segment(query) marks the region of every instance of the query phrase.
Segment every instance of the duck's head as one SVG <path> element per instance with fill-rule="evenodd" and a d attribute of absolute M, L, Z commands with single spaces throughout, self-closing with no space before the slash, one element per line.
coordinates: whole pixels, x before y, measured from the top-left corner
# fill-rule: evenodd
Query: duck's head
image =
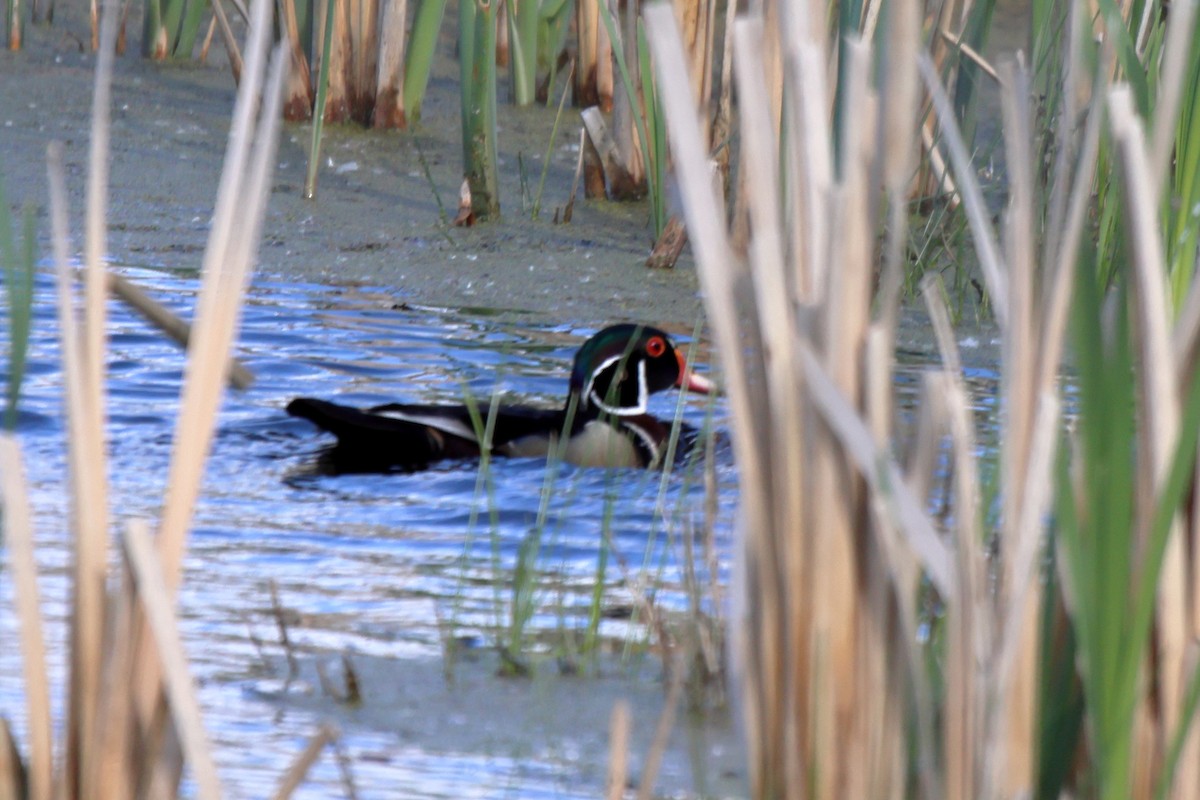
<path fill-rule="evenodd" d="M 576 354 L 570 384 L 571 393 L 578 398 L 580 409 L 595 408 L 607 413 L 622 416 L 645 414 L 650 394 L 674 387 L 704 394 L 714 391 L 710 381 L 687 370 L 684 356 L 663 331 L 642 324 L 618 324 L 601 330 L 586 341 Z"/>

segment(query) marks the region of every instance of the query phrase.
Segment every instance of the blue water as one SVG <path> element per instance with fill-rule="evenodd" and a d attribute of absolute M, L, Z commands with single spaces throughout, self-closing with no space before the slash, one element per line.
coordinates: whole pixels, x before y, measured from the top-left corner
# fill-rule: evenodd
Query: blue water
<path fill-rule="evenodd" d="M 487 649 L 509 618 L 511 572 L 523 542 L 537 536 L 538 594 L 529 640 L 544 648 L 585 627 L 601 550 L 609 545 L 602 604 L 607 611 L 637 606 L 639 587 L 653 586 L 658 607 L 684 609 L 682 538 L 703 529 L 706 506 L 713 506 L 718 580 L 729 583 L 736 490 L 723 401 L 666 393 L 653 399 L 652 412 L 718 430 L 712 499 L 697 468 L 672 473 L 560 467 L 538 525 L 547 468 L 542 460 L 497 460 L 483 482 L 473 463 L 448 462 L 418 474 L 315 476 L 309 468 L 329 438 L 282 411 L 290 398 L 305 394 L 363 406 L 388 401 L 461 402 L 465 392 L 484 398 L 497 391 L 509 402 L 560 404 L 573 351 L 592 330 L 458 310 L 410 307 L 385 291 L 259 279 L 250 288 L 237 352 L 258 379 L 247 392 L 226 392 L 189 547 L 180 606 L 181 626 L 225 788 L 232 797 L 266 797 L 322 718 L 309 704 L 278 699 L 282 660 L 269 585 L 275 582 L 292 641 L 301 656 L 343 653 L 365 660 L 394 659 L 402 681 L 404 658 L 441 659 L 445 637 Z M 123 305 L 110 305 L 109 424 L 113 531 L 131 517 L 156 518 L 164 491 L 185 356 Z M 389 731 L 346 724 L 340 745 L 360 797 L 595 797 L 603 779 L 581 781 L 577 757 L 557 752 L 471 752 L 425 746 Z M 35 509 L 53 685 L 63 686 L 68 565 L 65 427 L 53 287 L 43 276 L 38 284 L 33 338 L 19 428 Z M 9 576 L 0 570 L 0 710 L 23 732 L 20 668 Z M 967 337 L 962 343 L 984 449 L 994 448 L 995 348 Z M 903 328 L 895 388 L 903 418 L 915 402 L 921 370 L 935 361 L 919 314 Z M 119 270 L 188 318 L 198 288 L 193 276 L 127 266 Z M 318 761 L 297 797 L 342 796 L 342 773 L 328 754 Z M 652 637 L 640 622 L 616 615 L 601 622 L 601 632 L 615 641 L 644 645 Z M 703 342 L 694 344 L 702 372 L 711 358 Z M 579 720 L 583 727 L 604 727 L 607 720 Z M 687 328 L 673 330 L 686 345 Z"/>
<path fill-rule="evenodd" d="M 226 393 L 185 565 L 179 617 L 224 782 L 231 796 L 254 797 L 268 793 L 319 721 L 315 714 L 281 705 L 259 690 L 280 653 L 268 585 L 274 581 L 290 622 L 289 634 L 301 652 L 332 651 L 395 657 L 440 655 L 440 624 L 465 640 L 485 647 L 508 618 L 509 580 L 521 543 L 540 529 L 538 608 L 530 626 L 545 633 L 584 627 L 603 542 L 611 544 L 604 593 L 605 608 L 632 606 L 631 584 L 654 583 L 656 604 L 683 609 L 680 538 L 703 527 L 705 491 L 698 469 L 671 474 L 562 468 L 549 495 L 544 525 L 537 525 L 547 466 L 539 460 L 498 461 L 482 486 L 474 463 L 446 463 L 416 474 L 319 477 L 307 469 L 328 438 L 282 412 L 289 398 L 304 394 L 364 405 L 389 401 L 460 402 L 465 391 L 483 398 L 498 390 L 507 401 L 559 405 L 574 349 L 591 330 L 551 323 L 518 325 L 496 317 L 398 304 L 394 296 L 374 290 L 258 280 L 248 296 L 238 353 L 258 379 L 249 391 Z M 110 305 L 109 417 L 111 498 L 115 532 L 129 517 L 157 518 L 171 449 L 185 356 L 122 304 Z M 40 277 L 20 427 L 35 511 L 53 685 L 62 686 L 68 566 L 65 422 L 52 285 Z M 511 759 L 427 753 L 377 732 L 346 729 L 341 740 L 361 797 L 596 796 L 599 786 L 572 786 L 570 767 L 550 757 Z M 721 581 L 728 581 L 736 481 L 726 445 L 717 451 L 715 537 Z M 198 285 L 190 276 L 150 269 L 121 268 L 159 300 L 188 318 Z M 723 429 L 723 402 L 656 396 L 652 412 Z M 0 646 L 0 710 L 23 728 L 18 648 Z M 321 758 L 297 797 L 340 796 L 341 776 L 331 757 Z M 0 571 L 0 642 L 15 643 L 10 580 Z M 611 619 L 601 625 L 603 634 L 637 643 L 649 636 L 635 620 Z"/>

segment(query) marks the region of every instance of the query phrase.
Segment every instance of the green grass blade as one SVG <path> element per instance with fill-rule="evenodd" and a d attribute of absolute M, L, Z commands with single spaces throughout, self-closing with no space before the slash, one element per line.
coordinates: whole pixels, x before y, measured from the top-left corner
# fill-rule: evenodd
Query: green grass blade
<path fill-rule="evenodd" d="M 546 151 L 540 176 L 536 196 L 533 203 L 531 218 L 535 221 L 539 218 L 545 183 L 560 125 L 569 91 L 574 70 L 574 61 L 568 73 L 568 77 L 563 89 Z"/>

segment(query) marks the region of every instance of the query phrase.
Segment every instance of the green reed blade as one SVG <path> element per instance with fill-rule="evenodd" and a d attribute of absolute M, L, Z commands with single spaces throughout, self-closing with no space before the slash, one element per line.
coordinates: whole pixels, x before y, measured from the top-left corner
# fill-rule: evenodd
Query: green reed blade
<path fill-rule="evenodd" d="M 406 54 L 403 82 L 403 94 L 405 113 L 410 123 L 416 123 L 420 119 L 423 100 L 426 91 L 447 0 L 419 0 L 413 22 Z M 465 0 L 460 5 L 460 15 L 469 3 Z"/>
<path fill-rule="evenodd" d="M 320 67 L 314 108 L 308 166 L 303 193 L 303 197 L 310 200 L 315 199 L 317 178 L 329 81 L 329 66 L 331 59 L 332 41 L 336 8 L 338 0 L 328 0 L 324 19 L 323 46 L 320 58 Z"/>
<path fill-rule="evenodd" d="M 498 217 L 500 213 L 496 117 L 496 18 L 499 0 L 481 4 L 474 0 L 460 4 L 459 37 L 461 115 L 464 171 L 471 193 L 472 210 L 477 220 L 481 221 Z"/>
<path fill-rule="evenodd" d="M 538 59 L 535 71 L 546 75 L 546 104 L 548 108 L 552 101 L 553 87 L 557 84 L 558 68 L 558 55 L 564 50 L 570 31 L 570 24 L 574 15 L 574 3 L 567 0 L 542 0 L 539 5 L 539 16 L 537 30 L 537 53 Z M 573 77 L 568 77 L 569 84 Z"/>
<path fill-rule="evenodd" d="M 538 63 L 538 46 L 539 0 L 505 0 L 508 8 L 507 17 L 510 35 L 510 76 L 512 84 L 512 102 L 520 107 L 533 103 L 536 95 L 536 75 Z"/>
<path fill-rule="evenodd" d="M 4 183 L 0 179 L 0 260 L 3 266 L 8 311 L 9 343 L 6 401 L 3 424 L 6 429 L 12 430 L 16 427 L 21 389 L 25 375 L 31 326 L 34 279 L 36 272 L 35 256 L 36 238 L 36 215 L 32 206 L 26 206 L 23 215 L 22 243 L 19 251 L 13 234 L 11 217 Z"/>
<path fill-rule="evenodd" d="M 186 59 L 191 58 L 201 29 L 204 13 L 209 7 L 209 3 L 205 0 L 187 0 L 186 5 L 180 20 L 178 33 L 176 34 L 171 53 L 173 57 Z"/>
<path fill-rule="evenodd" d="M 661 235 L 667 224 L 665 181 L 665 171 L 668 158 L 665 126 L 662 107 L 658 94 L 650 59 L 650 54 L 643 23 L 640 17 L 637 21 L 637 49 L 640 71 L 643 81 L 644 106 L 647 133 L 651 146 L 648 157 L 647 179 L 656 239 Z"/>
<path fill-rule="evenodd" d="M 143 57 L 152 57 L 155 53 L 155 49 L 159 33 L 163 25 L 163 10 L 161 0 L 146 0 L 143 15 L 142 52 Z"/>

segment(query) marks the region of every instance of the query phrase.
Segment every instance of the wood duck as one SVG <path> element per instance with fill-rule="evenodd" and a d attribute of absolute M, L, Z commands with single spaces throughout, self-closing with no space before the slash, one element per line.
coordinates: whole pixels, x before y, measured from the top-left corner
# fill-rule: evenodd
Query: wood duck
<path fill-rule="evenodd" d="M 599 331 L 582 345 L 575 356 L 566 403 L 560 410 L 515 405 L 497 409 L 490 453 L 495 456 L 546 457 L 564 430 L 570 435 L 559 455 L 569 463 L 586 466 L 660 467 L 670 432 L 669 425 L 646 413 L 649 395 L 674 387 L 705 394 L 714 390 L 711 381 L 687 371 L 684 357 L 663 331 L 641 324 L 618 324 Z M 320 458 L 319 468 L 332 474 L 417 470 L 443 459 L 480 457 L 480 441 L 467 406 L 387 404 L 361 410 L 313 398 L 296 398 L 287 405 L 288 414 L 308 420 L 337 437 L 337 443 Z M 478 413 L 487 420 L 488 406 L 481 404 Z"/>

